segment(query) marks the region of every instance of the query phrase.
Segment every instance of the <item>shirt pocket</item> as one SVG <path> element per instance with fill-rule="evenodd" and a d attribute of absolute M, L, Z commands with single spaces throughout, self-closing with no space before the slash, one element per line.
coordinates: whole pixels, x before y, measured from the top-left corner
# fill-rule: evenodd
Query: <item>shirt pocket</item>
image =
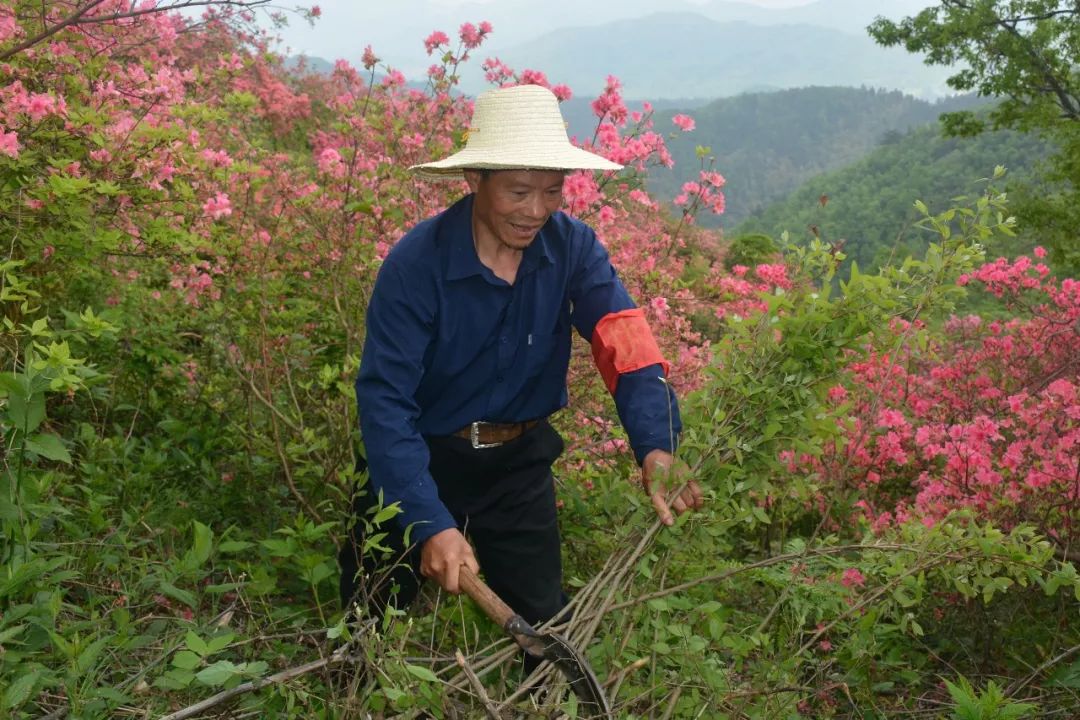
<path fill-rule="evenodd" d="M 566 363 L 562 356 L 566 354 L 563 348 L 569 344 L 569 330 L 553 333 L 534 333 L 525 337 L 525 373 L 527 377 L 534 377 L 539 375 L 556 371 L 561 367 L 564 375 Z"/>

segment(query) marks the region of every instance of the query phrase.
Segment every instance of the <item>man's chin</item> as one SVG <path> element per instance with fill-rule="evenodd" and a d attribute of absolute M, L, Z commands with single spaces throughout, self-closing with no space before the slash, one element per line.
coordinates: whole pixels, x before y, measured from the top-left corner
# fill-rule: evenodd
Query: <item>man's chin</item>
<path fill-rule="evenodd" d="M 522 251 L 528 248 L 535 239 L 536 235 L 534 235 L 528 238 L 518 235 L 501 238 L 502 244 L 506 247 L 515 250 Z"/>

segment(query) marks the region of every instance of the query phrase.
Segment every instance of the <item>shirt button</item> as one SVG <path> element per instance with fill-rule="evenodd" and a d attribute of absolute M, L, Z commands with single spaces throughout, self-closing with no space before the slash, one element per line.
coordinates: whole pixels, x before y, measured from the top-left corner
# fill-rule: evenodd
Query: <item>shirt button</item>
<path fill-rule="evenodd" d="M 496 381 L 501 383 L 504 379 L 502 375 L 497 375 L 495 379 L 496 379 Z"/>
<path fill-rule="evenodd" d="M 507 336 L 503 336 L 499 339 L 502 344 L 506 344 L 508 342 L 508 338 Z"/>

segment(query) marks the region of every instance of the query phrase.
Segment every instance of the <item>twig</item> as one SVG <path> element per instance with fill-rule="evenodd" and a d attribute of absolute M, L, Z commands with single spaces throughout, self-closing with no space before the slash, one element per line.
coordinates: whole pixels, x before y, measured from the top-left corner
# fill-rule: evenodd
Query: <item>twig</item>
<path fill-rule="evenodd" d="M 683 686 L 678 686 L 668 698 L 668 705 L 664 713 L 661 718 L 661 720 L 670 720 L 676 708 L 679 699 L 683 690 Z"/>
<path fill-rule="evenodd" d="M 306 674 L 323 668 L 342 663 L 350 659 L 348 654 L 349 646 L 345 645 L 336 650 L 331 656 L 282 671 L 270 676 L 249 681 L 175 712 L 161 717 L 159 720 L 184 720 L 200 714 L 207 710 L 241 695 L 260 689 L 269 685 L 284 683 Z"/>
<path fill-rule="evenodd" d="M 1024 688 L 1049 668 L 1066 659 L 1080 650 L 1080 645 L 1072 647 L 1058 655 L 1049 659 L 1036 668 L 1032 673 L 1022 680 L 1014 681 L 1005 691 L 1005 696 L 1010 697 Z"/>
<path fill-rule="evenodd" d="M 478 677 L 469 665 L 460 650 L 455 650 L 455 658 L 458 665 L 465 674 L 470 684 L 482 703 L 489 717 L 495 720 L 501 720 L 501 716 L 491 701 Z"/>

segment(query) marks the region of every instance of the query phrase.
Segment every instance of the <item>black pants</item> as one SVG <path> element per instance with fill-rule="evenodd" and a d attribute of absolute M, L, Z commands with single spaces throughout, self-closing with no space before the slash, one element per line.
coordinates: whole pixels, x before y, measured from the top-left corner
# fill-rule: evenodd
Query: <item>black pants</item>
<path fill-rule="evenodd" d="M 553 618 L 568 602 L 561 585 L 560 545 L 551 465 L 564 449 L 563 440 L 547 422 L 541 422 L 517 439 L 496 448 L 473 449 L 469 440 L 455 437 L 426 438 L 431 453 L 430 468 L 441 498 L 462 531 L 472 540 L 483 575 L 490 588 L 529 623 L 537 624 Z M 363 553 L 365 515 L 377 502 L 368 486 L 354 498 L 353 513 L 357 518 L 338 557 L 342 572 L 340 589 L 343 606 L 365 601 L 373 614 L 380 618 L 388 604 L 404 609 L 416 596 L 422 583 L 419 546 L 405 544 L 404 533 L 394 520 L 386 521 L 372 532 L 388 534 L 377 543 L 390 551 L 389 557 L 377 551 Z"/>

